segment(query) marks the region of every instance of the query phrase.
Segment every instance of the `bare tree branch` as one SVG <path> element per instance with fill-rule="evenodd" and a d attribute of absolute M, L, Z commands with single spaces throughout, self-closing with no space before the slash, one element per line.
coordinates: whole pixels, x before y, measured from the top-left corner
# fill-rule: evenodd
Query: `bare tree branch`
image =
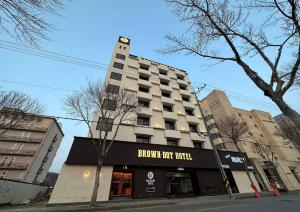
<path fill-rule="evenodd" d="M 72 116 L 82 119 L 88 127 L 91 140 L 95 147 L 97 155 L 97 168 L 93 192 L 90 205 L 94 206 L 96 202 L 99 183 L 99 177 L 103 162 L 111 147 L 116 138 L 120 125 L 127 121 L 134 121 L 134 115 L 138 108 L 138 104 L 136 96 L 119 88 L 118 86 L 104 85 L 98 81 L 88 81 L 86 86 L 83 87 L 66 98 L 65 102 L 66 110 Z M 92 119 L 97 116 L 99 118 L 96 129 L 92 129 Z"/>
<path fill-rule="evenodd" d="M 7 91 L 0 88 L 0 135 L 3 135 L 7 130 L 17 128 L 24 126 L 32 121 L 32 115 L 36 114 L 40 114 L 43 110 L 43 106 L 40 105 L 38 101 L 21 92 L 15 91 Z"/>
<path fill-rule="evenodd" d="M 165 37 L 169 42 L 166 48 L 159 50 L 162 54 L 172 54 L 182 52 L 188 55 L 191 54 L 217 62 L 234 62 L 239 65 L 244 72 L 258 88 L 278 106 L 283 113 L 287 116 L 300 128 L 300 115 L 288 105 L 283 99 L 284 94 L 296 83 L 300 64 L 300 40 L 299 1 L 281 0 L 282 1 L 272 0 L 237 0 L 165 0 L 169 4 L 178 18 L 189 26 L 188 30 L 181 36 L 169 35 Z M 263 62 L 271 77 L 268 81 L 260 75 L 261 70 L 257 70 L 253 64 L 257 64 L 257 59 Z M 286 63 L 290 64 L 284 69 L 280 68 Z M 217 52 L 216 49 L 221 45 L 222 50 Z M 260 21 L 252 16 L 259 16 Z M 283 73 L 287 75 L 285 77 L 279 76 Z"/>
<path fill-rule="evenodd" d="M 43 16 L 45 13 L 57 14 L 57 9 L 62 8 L 63 4 L 62 4 L 61 0 L 0 0 L 0 29 L 12 36 L 17 40 L 23 42 L 28 43 L 32 45 L 37 46 L 37 42 L 42 39 L 48 39 L 47 34 L 54 27 L 48 22 L 47 22 Z"/>

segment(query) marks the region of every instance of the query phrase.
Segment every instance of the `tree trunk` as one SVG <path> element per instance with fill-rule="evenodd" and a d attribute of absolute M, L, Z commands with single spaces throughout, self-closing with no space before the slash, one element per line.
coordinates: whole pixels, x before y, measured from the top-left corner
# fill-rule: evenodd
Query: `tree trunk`
<path fill-rule="evenodd" d="M 298 129 L 300 129 L 300 115 L 287 104 L 286 104 L 282 98 L 270 97 L 273 100 L 283 113 L 286 116 L 290 118 Z"/>
<path fill-rule="evenodd" d="M 104 158 L 100 157 L 98 157 L 97 163 L 97 167 L 95 177 L 93 192 L 91 198 L 90 203 L 90 207 L 94 207 L 96 204 L 97 197 L 98 193 L 99 184 L 100 176 L 101 169 L 103 164 Z"/>

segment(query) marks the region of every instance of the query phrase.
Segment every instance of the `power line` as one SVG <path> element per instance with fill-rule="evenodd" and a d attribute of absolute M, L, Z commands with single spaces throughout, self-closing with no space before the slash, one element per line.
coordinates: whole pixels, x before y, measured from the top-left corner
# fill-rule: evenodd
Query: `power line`
<path fill-rule="evenodd" d="M 250 100 L 252 99 L 241 98 L 241 97 L 229 94 L 226 93 L 226 95 L 239 101 L 245 103 L 249 104 L 250 102 L 250 104 L 262 107 L 272 110 L 276 111 L 280 111 L 279 109 L 274 106 L 266 105 L 263 103 L 258 102 L 254 101 Z M 202 90 L 205 91 L 208 93 L 214 90 L 214 89 L 209 88 L 206 88 Z"/>
<path fill-rule="evenodd" d="M 85 120 L 79 118 L 75 118 L 60 116 L 49 116 L 56 119 L 61 119 L 73 121 L 85 122 Z M 148 126 L 141 125 L 127 124 L 120 124 L 123 126 L 128 126 L 144 128 L 156 129 L 160 129 L 165 130 L 165 128 L 159 128 Z M 288 146 L 284 146 L 268 144 L 265 144 L 263 145 L 270 146 L 281 148 L 291 148 Z M 208 136 L 208 132 L 197 132 L 200 134 L 204 135 L 205 137 Z M 247 141 L 241 141 L 243 142 L 256 144 L 258 143 Z M 88 122 L 94 123 L 98 123 L 98 121 L 94 121 L 92 120 Z M 182 130 L 178 130 L 176 129 L 173 131 L 177 131 L 182 132 Z M 111 125 L 119 125 L 114 123 Z M 191 133 L 190 131 L 185 131 L 183 132 L 187 132 Z M 295 147 L 295 149 L 300 149 L 300 148 Z"/>
<path fill-rule="evenodd" d="M 50 89 L 62 91 L 66 91 L 68 92 L 73 91 L 75 90 L 60 88 L 54 87 L 41 85 L 39 84 L 34 84 L 22 82 L 12 81 L 8 80 L 4 80 L 0 79 L 1 82 L 5 82 L 10 83 L 23 85 L 27 86 L 36 87 Z"/>
<path fill-rule="evenodd" d="M 16 43 L 3 40 L 0 39 L 0 42 L 5 43 L 16 46 L 22 47 L 26 49 L 31 49 L 32 52 L 32 50 L 34 51 L 43 52 L 49 54 L 56 55 L 69 58 L 75 60 L 86 61 L 84 62 L 92 63 L 96 65 L 98 65 L 109 66 L 106 64 L 97 62 L 86 59 L 81 58 L 68 55 L 51 51 L 47 50 L 45 50 L 28 46 L 19 44 Z M 31 50 L 27 50 L 29 51 Z"/>
<path fill-rule="evenodd" d="M 10 83 L 23 85 L 32 87 L 36 87 L 50 89 L 55 90 L 71 92 L 76 90 L 59 88 L 50 86 L 46 86 L 38 84 L 35 84 L 23 82 L 8 80 L 0 79 L 0 81 Z M 249 103 L 255 105 L 261 106 L 267 108 L 271 110 L 280 111 L 280 110 L 274 107 L 272 107 L 264 105 L 254 102 L 249 101 L 245 99 L 242 99 L 238 97 L 234 96 L 231 97 L 234 98 L 235 98 L 240 101 L 245 103 Z M 210 92 L 213 90 L 209 88 L 205 88 L 202 90 L 209 92 Z M 230 94 L 227 96 L 231 96 Z"/>
<path fill-rule="evenodd" d="M 239 96 L 245 98 L 250 99 L 254 101 L 260 102 L 270 106 L 274 106 L 274 105 L 268 102 L 267 102 L 254 98 L 243 95 L 236 92 L 231 91 L 220 88 L 203 82 L 193 82 L 193 83 L 201 85 L 205 84 L 209 87 L 214 88 L 211 90 L 216 89 L 226 92 L 226 94 L 230 94 Z"/>
<path fill-rule="evenodd" d="M 72 64 L 83 66 L 91 68 L 103 70 L 104 68 L 105 70 L 107 69 L 101 66 L 87 63 L 79 61 L 73 60 L 66 58 L 59 57 L 54 55 L 46 54 L 38 52 L 30 51 L 15 47 L 6 45 L 0 43 L 0 48 L 1 48 L 14 51 L 16 52 L 23 53 L 27 54 L 41 57 L 46 58 L 63 62 L 67 63 Z"/>
<path fill-rule="evenodd" d="M 94 61 L 79 58 L 59 53 L 43 50 L 38 49 L 22 45 L 18 45 L 18 44 L 2 40 L 0 40 L 0 47 L 5 49 L 10 50 L 17 52 L 28 54 L 32 55 L 46 58 L 77 65 L 79 65 L 100 70 L 104 70 L 108 69 L 98 65 L 96 64 L 100 64 L 109 67 L 109 65 L 102 63 L 92 62 Z M 268 107 L 268 108 L 273 110 L 280 111 L 279 109 L 272 104 L 271 104 L 267 102 L 263 101 L 234 92 L 223 89 L 206 83 L 196 82 L 192 82 L 192 83 L 200 85 L 201 84 L 205 84 L 210 87 L 214 89 L 218 89 L 226 92 L 227 95 L 237 99 L 244 102 L 250 103 L 264 107 Z M 21 48 L 9 45 L 2 43 L 7 43 L 24 47 L 33 50 L 21 49 Z M 128 75 L 135 76 L 139 74 L 137 73 L 129 73 L 129 71 L 134 71 L 130 69 L 127 73 Z M 48 88 L 52 89 L 61 90 L 65 90 L 65 89 L 50 87 Z M 23 83 L 25 86 L 25 84 L 29 85 L 29 83 Z M 43 86 L 44 88 L 49 87 L 47 86 Z M 38 85 L 37 87 L 43 87 L 39 85 Z"/>

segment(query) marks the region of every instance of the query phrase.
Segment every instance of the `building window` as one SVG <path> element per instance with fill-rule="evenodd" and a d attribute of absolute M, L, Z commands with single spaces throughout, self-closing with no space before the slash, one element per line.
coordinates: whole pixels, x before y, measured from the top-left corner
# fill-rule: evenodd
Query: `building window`
<path fill-rule="evenodd" d="M 194 114 L 194 110 L 189 108 L 185 108 L 185 111 L 186 115 L 193 116 Z"/>
<path fill-rule="evenodd" d="M 140 69 L 147 70 L 149 70 L 149 66 L 145 64 L 140 64 Z"/>
<path fill-rule="evenodd" d="M 7 171 L 2 171 L 0 175 L 0 179 L 6 178 L 5 177 L 7 173 Z"/>
<path fill-rule="evenodd" d="M 113 72 L 111 72 L 110 78 L 116 80 L 121 81 L 122 77 L 122 74 L 117 73 Z"/>
<path fill-rule="evenodd" d="M 182 80 L 184 80 L 184 75 L 181 75 L 177 74 L 176 77 L 177 75 L 177 79 Z"/>
<path fill-rule="evenodd" d="M 185 95 L 180 95 L 182 96 L 182 100 L 186 102 L 189 102 L 190 101 L 190 97 Z"/>
<path fill-rule="evenodd" d="M 149 145 L 151 138 L 149 135 L 136 135 L 136 142 L 143 143 L 148 143 Z"/>
<path fill-rule="evenodd" d="M 5 163 L 7 163 L 9 159 L 9 157 L 5 156 L 1 162 L 0 167 L 3 167 Z"/>
<path fill-rule="evenodd" d="M 113 119 L 109 118 L 99 117 L 97 124 L 96 129 L 97 130 L 111 131 L 113 126 Z"/>
<path fill-rule="evenodd" d="M 197 125 L 195 124 L 191 124 L 190 122 L 189 127 L 190 132 L 197 133 L 198 129 L 197 131 Z"/>
<path fill-rule="evenodd" d="M 169 85 L 169 81 L 165 79 L 160 79 L 160 84 L 167 86 Z"/>
<path fill-rule="evenodd" d="M 216 126 L 215 124 L 211 124 L 209 125 L 208 126 L 208 130 L 210 130 L 217 127 Z"/>
<path fill-rule="evenodd" d="M 147 87 L 139 86 L 139 91 L 142 92 L 149 93 L 149 87 Z"/>
<path fill-rule="evenodd" d="M 172 112 L 173 110 L 173 106 L 168 104 L 163 104 L 163 111 Z"/>
<path fill-rule="evenodd" d="M 125 60 L 125 55 L 117 53 L 116 54 L 116 58 L 123 60 Z"/>
<path fill-rule="evenodd" d="M 179 88 L 182 90 L 186 90 L 187 88 L 187 86 L 182 84 L 179 84 Z"/>
<path fill-rule="evenodd" d="M 215 145 L 216 149 L 219 150 L 224 150 L 225 149 L 225 145 L 222 143 Z"/>
<path fill-rule="evenodd" d="M 139 99 L 138 100 L 138 106 L 140 107 L 149 108 L 150 101 L 149 100 Z"/>
<path fill-rule="evenodd" d="M 147 81 L 149 81 L 149 75 L 143 74 L 139 74 L 139 79 Z"/>
<path fill-rule="evenodd" d="M 167 145 L 172 146 L 178 146 L 178 140 L 169 138 L 167 138 Z"/>
<path fill-rule="evenodd" d="M 12 157 L 12 159 L 11 157 L 7 164 L 7 167 L 10 167 L 13 163 L 15 161 L 16 157 Z"/>
<path fill-rule="evenodd" d="M 207 121 L 211 119 L 213 119 L 213 115 L 208 115 L 204 117 L 204 120 Z"/>
<path fill-rule="evenodd" d="M 115 100 L 104 99 L 102 106 L 102 109 L 108 110 L 115 111 L 117 106 L 117 101 Z"/>
<path fill-rule="evenodd" d="M 119 69 L 123 70 L 124 66 L 124 64 L 116 62 L 114 62 L 113 65 L 113 67 Z"/>
<path fill-rule="evenodd" d="M 148 126 L 150 125 L 150 118 L 148 117 L 144 117 L 138 116 L 137 119 L 137 125 Z"/>
<path fill-rule="evenodd" d="M 193 143 L 194 148 L 201 149 L 202 149 L 202 143 L 204 142 L 200 141 L 192 141 Z"/>
<path fill-rule="evenodd" d="M 211 139 L 214 140 L 220 137 L 218 133 L 212 133 L 211 135 Z"/>
<path fill-rule="evenodd" d="M 170 98 L 171 96 L 171 92 L 163 90 L 161 90 L 161 95 L 164 97 Z"/>
<path fill-rule="evenodd" d="M 118 94 L 119 92 L 120 87 L 116 85 L 114 85 L 108 84 L 106 88 L 106 91 L 107 93 Z"/>
<path fill-rule="evenodd" d="M 168 72 L 166 70 L 160 69 L 159 70 L 159 74 L 163 75 L 167 75 Z"/>
<path fill-rule="evenodd" d="M 169 130 L 175 130 L 175 122 L 170 120 L 165 120 L 165 128 Z"/>
<path fill-rule="evenodd" d="M 10 147 L 10 150 L 13 152 L 18 152 L 23 148 L 24 144 L 16 143 L 14 144 Z"/>

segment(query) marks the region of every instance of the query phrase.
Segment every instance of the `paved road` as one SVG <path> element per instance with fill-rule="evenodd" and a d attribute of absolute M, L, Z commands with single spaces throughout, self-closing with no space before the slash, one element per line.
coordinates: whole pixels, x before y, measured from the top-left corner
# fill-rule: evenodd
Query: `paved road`
<path fill-rule="evenodd" d="M 266 197 L 259 199 L 247 199 L 228 201 L 209 203 L 203 203 L 199 204 L 195 203 L 192 204 L 183 202 L 178 205 L 170 206 L 166 206 L 146 208 L 127 209 L 117 210 L 113 211 L 126 212 L 138 211 L 141 212 L 161 212 L 159 211 L 168 212 L 174 212 L 178 211 L 191 212 L 203 212 L 201 211 L 223 212 L 300 212 L 300 195 L 286 195 L 279 198 L 271 197 Z"/>

